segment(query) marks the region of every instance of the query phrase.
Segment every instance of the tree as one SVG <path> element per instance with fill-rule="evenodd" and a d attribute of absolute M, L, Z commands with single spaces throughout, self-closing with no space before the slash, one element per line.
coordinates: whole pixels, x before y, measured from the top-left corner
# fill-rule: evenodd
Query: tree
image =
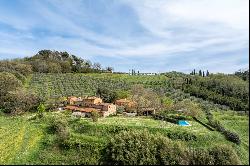
<path fill-rule="evenodd" d="M 207 69 L 206 76 L 210 76 L 208 75 L 210 74 L 208 70 Z"/>
<path fill-rule="evenodd" d="M 107 67 L 106 70 L 110 72 L 111 72 L 115 69 L 112 67 Z"/>
<path fill-rule="evenodd" d="M 22 87 L 22 85 L 21 81 L 16 78 L 13 74 L 5 72 L 0 72 L 0 98 L 8 93 L 8 91 L 14 91 Z"/>
<path fill-rule="evenodd" d="M 11 91 L 6 94 L 6 96 L 4 96 L 2 100 L 3 102 L 3 108 L 5 109 L 6 113 L 18 114 L 23 113 L 29 111 L 33 111 L 37 110 L 37 108 L 41 100 L 34 94 L 28 91 L 24 90 L 18 90 L 14 91 Z"/>
<path fill-rule="evenodd" d="M 176 110 L 183 110 L 185 115 L 198 118 L 198 117 L 202 116 L 202 111 L 199 105 L 195 103 L 188 99 L 186 99 L 178 103 L 174 106 Z"/>
<path fill-rule="evenodd" d="M 135 85 L 131 88 L 132 100 L 135 104 L 136 102 L 135 106 L 137 111 L 137 114 L 141 114 L 143 113 L 143 109 L 150 108 L 155 109 L 153 110 L 158 110 L 160 108 L 161 104 L 160 98 L 159 97 L 154 91 L 150 89 L 146 89 L 142 86 L 144 85 Z"/>
<path fill-rule="evenodd" d="M 43 113 L 44 113 L 46 108 L 45 108 L 44 104 L 40 103 L 38 107 L 37 108 L 38 117 L 40 118 L 43 117 Z"/>
<path fill-rule="evenodd" d="M 199 70 L 199 76 L 202 76 L 202 72 L 203 71 Z"/>
<path fill-rule="evenodd" d="M 94 63 L 93 66 L 94 69 L 100 71 L 101 69 L 102 68 L 100 63 Z"/>
<path fill-rule="evenodd" d="M 111 103 L 112 103 L 117 99 L 117 95 L 116 92 L 113 91 L 107 88 L 99 87 L 96 92 L 97 95 L 102 98 L 104 102 Z"/>

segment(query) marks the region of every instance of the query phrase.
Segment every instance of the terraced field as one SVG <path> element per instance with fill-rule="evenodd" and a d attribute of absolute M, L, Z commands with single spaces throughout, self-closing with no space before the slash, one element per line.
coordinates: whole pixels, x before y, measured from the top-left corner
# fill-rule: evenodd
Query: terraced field
<path fill-rule="evenodd" d="M 127 90 L 134 84 L 142 84 L 146 87 L 156 88 L 166 86 L 168 83 L 166 77 L 161 75 L 145 76 L 131 76 L 124 74 L 75 74 L 70 73 L 66 74 L 37 74 L 31 75 L 29 79 L 27 79 L 26 88 L 34 90 L 39 96 L 48 98 L 53 97 L 58 97 L 74 95 L 77 96 L 90 95 L 94 95 L 98 87 L 104 87 L 108 88 L 112 90 L 116 90 L 120 89 Z"/>
<path fill-rule="evenodd" d="M 37 150 L 40 139 L 41 141 L 42 136 L 42 132 L 40 128 L 34 124 L 33 124 L 28 121 L 27 121 L 25 117 L 10 117 L 0 116 L 0 125 L 1 123 L 0 130 L 0 164 L 9 164 L 28 163 L 31 158 L 33 153 Z"/>

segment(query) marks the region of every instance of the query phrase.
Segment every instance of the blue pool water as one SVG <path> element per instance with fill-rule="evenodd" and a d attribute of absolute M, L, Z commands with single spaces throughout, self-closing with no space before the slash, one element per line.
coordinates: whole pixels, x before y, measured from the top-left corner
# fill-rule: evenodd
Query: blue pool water
<path fill-rule="evenodd" d="M 190 126 L 190 125 L 187 121 L 183 120 L 179 120 L 178 123 L 180 126 Z"/>

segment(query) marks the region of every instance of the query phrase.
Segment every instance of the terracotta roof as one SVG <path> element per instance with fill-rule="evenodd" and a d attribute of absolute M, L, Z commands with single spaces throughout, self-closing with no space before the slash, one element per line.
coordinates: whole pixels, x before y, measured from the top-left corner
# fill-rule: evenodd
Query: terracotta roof
<path fill-rule="evenodd" d="M 99 109 L 91 108 L 79 108 L 78 110 L 81 112 L 88 112 L 89 113 L 93 111 L 99 111 Z"/>
<path fill-rule="evenodd" d="M 74 110 L 82 112 L 91 112 L 95 110 L 98 111 L 101 109 L 89 108 L 82 108 L 75 106 L 67 106 L 63 108 L 66 108 L 64 109 Z"/>
<path fill-rule="evenodd" d="M 113 103 L 100 103 L 95 105 L 99 105 L 106 106 L 113 105 Z"/>
<path fill-rule="evenodd" d="M 67 99 L 74 101 L 82 101 L 81 97 L 70 97 Z"/>
<path fill-rule="evenodd" d="M 120 100 L 116 100 L 116 102 L 132 102 L 130 100 L 124 99 L 118 99 Z"/>
<path fill-rule="evenodd" d="M 78 109 L 78 107 L 74 106 L 67 106 L 63 108 L 65 109 L 74 110 Z"/>
<path fill-rule="evenodd" d="M 101 99 L 98 97 L 93 96 L 91 97 L 85 97 L 82 99 Z"/>

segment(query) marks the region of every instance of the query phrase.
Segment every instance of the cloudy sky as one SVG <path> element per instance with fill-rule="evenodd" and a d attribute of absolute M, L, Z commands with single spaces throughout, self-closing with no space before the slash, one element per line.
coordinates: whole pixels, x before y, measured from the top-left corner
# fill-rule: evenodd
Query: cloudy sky
<path fill-rule="evenodd" d="M 193 68 L 205 70 L 207 69 L 213 72 L 222 72 L 231 73 L 239 69 L 248 67 L 249 63 L 249 0 L 72 0 L 0 0 L 0 59 L 7 59 L 20 57 L 31 56 L 42 49 L 49 49 L 62 51 L 66 51 L 70 53 L 95 62 L 99 62 L 104 66 L 113 66 L 116 71 L 127 71 L 132 68 L 145 72 L 153 72 L 174 71 L 190 72 Z"/>

